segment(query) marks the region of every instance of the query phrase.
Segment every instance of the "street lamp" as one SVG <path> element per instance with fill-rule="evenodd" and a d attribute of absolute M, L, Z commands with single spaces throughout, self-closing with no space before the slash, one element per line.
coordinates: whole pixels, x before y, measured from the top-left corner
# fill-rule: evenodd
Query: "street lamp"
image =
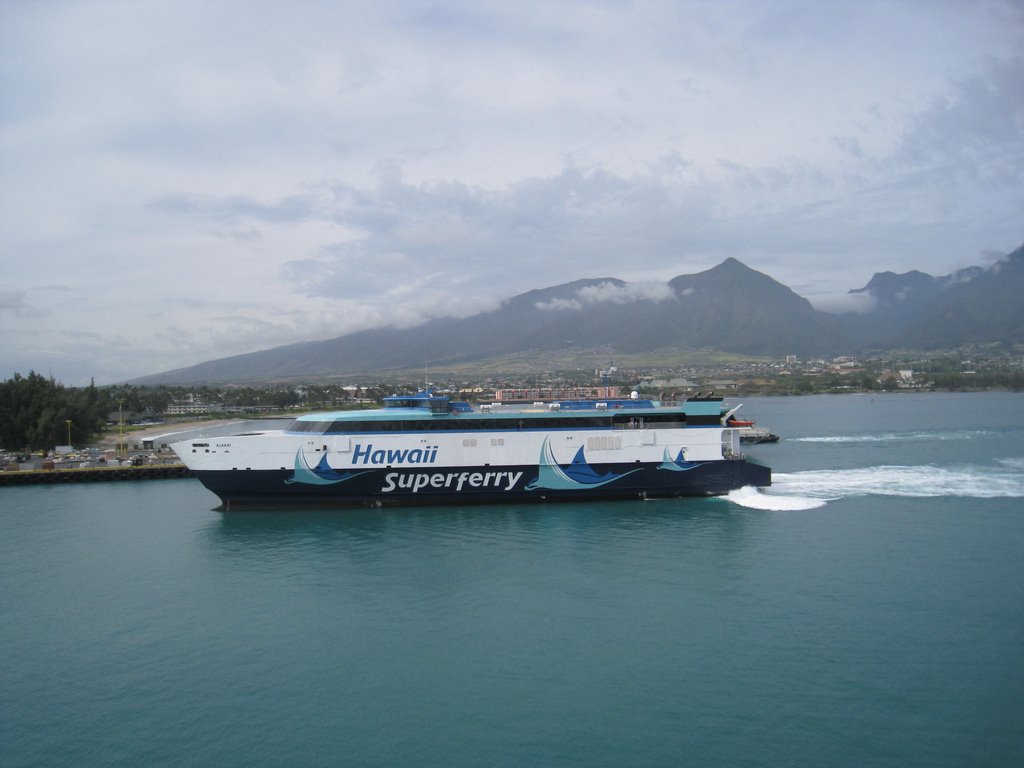
<path fill-rule="evenodd" d="M 72 420 L 68 419 L 66 420 L 68 440 L 67 441 L 67 445 L 71 448 L 71 430 Z"/>

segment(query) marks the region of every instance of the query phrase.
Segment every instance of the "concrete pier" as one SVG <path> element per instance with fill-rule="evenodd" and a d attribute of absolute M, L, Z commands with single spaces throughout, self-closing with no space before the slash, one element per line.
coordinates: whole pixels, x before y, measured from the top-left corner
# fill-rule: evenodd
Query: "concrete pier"
<path fill-rule="evenodd" d="M 161 465 L 95 467 L 67 469 L 44 469 L 25 471 L 0 471 L 0 486 L 11 485 L 57 484 L 62 483 L 138 480 L 192 477 L 190 472 L 182 463 Z"/>

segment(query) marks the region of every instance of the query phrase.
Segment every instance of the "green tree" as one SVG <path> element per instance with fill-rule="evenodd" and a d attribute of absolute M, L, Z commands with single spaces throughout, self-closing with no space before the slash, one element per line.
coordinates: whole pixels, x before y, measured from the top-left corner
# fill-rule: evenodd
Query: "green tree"
<path fill-rule="evenodd" d="M 16 372 L 13 378 L 0 383 L 0 444 L 10 450 L 51 448 L 68 441 L 69 421 L 72 443 L 85 444 L 101 431 L 105 422 L 106 400 L 92 383 L 85 389 L 68 389 L 52 379 L 31 371 L 26 377 Z"/>

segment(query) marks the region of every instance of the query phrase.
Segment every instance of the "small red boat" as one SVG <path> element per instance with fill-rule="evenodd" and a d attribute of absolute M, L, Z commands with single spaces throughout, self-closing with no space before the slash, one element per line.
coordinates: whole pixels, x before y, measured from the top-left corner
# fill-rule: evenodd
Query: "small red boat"
<path fill-rule="evenodd" d="M 754 426 L 754 422 L 749 420 L 741 420 L 733 418 L 729 418 L 727 421 L 727 426 L 735 428 L 744 427 L 750 427 Z"/>

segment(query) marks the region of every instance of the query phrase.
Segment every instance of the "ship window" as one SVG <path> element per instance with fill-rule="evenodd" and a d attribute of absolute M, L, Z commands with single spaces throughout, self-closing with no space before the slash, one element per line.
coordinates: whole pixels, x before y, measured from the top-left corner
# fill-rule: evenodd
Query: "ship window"
<path fill-rule="evenodd" d="M 286 430 L 290 432 L 321 434 L 339 434 L 452 431 L 461 432 L 543 429 L 551 430 L 580 429 L 679 428 L 686 427 L 685 417 L 680 413 L 649 414 L 642 417 L 610 413 L 578 415 L 554 412 L 541 418 L 526 419 L 478 417 L 463 415 L 453 418 L 430 417 L 418 419 L 374 420 L 361 421 L 340 419 L 329 421 L 295 421 Z M 717 421 L 716 417 L 709 417 L 709 423 Z"/>

